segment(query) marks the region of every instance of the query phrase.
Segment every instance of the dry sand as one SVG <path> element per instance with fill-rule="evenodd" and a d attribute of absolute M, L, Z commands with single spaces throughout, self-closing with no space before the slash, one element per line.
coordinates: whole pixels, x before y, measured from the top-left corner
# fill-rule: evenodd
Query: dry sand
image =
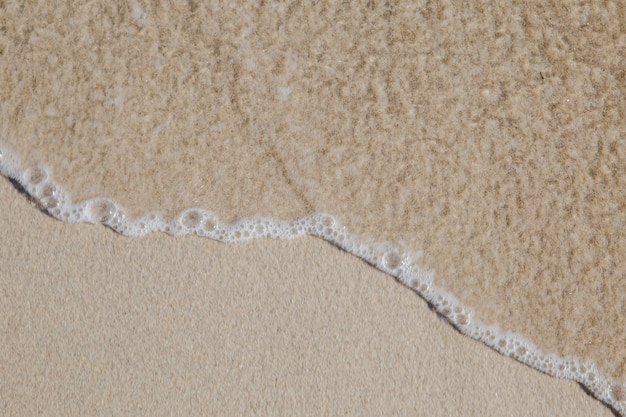
<path fill-rule="evenodd" d="M 0 408 L 4 416 L 93 416 L 298 415 L 370 415 L 493 416 L 516 415 L 549 416 L 611 416 L 609 409 L 587 395 L 575 382 L 555 379 L 507 358 L 462 335 L 440 320 L 418 296 L 382 272 L 316 238 L 305 238 L 293 241 L 256 241 L 240 244 L 222 244 L 207 239 L 154 234 L 139 238 L 127 238 L 100 226 L 62 223 L 40 212 L 3 177 L 0 181 L 0 306 L 3 318 L 0 322 Z"/>

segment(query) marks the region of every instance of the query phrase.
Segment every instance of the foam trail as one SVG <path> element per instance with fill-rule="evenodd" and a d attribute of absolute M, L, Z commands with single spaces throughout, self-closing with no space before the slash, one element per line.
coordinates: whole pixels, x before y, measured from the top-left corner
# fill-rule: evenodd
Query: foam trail
<path fill-rule="evenodd" d="M 0 142 L 0 173 L 18 182 L 43 210 L 60 220 L 72 223 L 80 222 L 105 225 L 123 235 L 132 236 L 144 235 L 151 232 L 163 232 L 178 236 L 195 234 L 223 242 L 239 242 L 258 238 L 291 239 L 307 235 L 321 238 L 367 262 L 378 269 L 391 275 L 416 292 L 430 304 L 432 308 L 462 333 L 482 342 L 497 351 L 547 374 L 576 381 L 588 389 L 594 397 L 605 403 L 622 416 L 626 417 L 626 386 L 605 376 L 592 362 L 581 358 L 544 353 L 533 343 L 521 335 L 482 322 L 475 317 L 472 309 L 460 303 L 454 295 L 433 284 L 434 271 L 423 270 L 416 267 L 416 261 L 421 255 L 383 242 L 374 242 L 349 231 L 333 215 L 325 213 L 314 213 L 291 220 L 282 220 L 265 217 L 247 217 L 232 223 L 221 222 L 217 214 L 205 209 L 191 208 L 170 219 L 154 212 L 130 219 L 121 205 L 112 199 L 104 197 L 75 202 L 44 166 L 28 169 L 23 169 L 16 155 Z"/>

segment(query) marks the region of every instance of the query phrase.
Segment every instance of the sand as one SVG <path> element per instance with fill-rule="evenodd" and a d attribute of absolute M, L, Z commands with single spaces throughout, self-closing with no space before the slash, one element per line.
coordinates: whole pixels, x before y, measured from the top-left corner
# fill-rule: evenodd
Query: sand
<path fill-rule="evenodd" d="M 575 382 L 552 378 L 499 354 L 452 329 L 429 309 L 424 301 L 394 279 L 320 239 L 306 238 L 290 241 L 261 240 L 238 244 L 223 244 L 208 239 L 155 234 L 138 238 L 126 238 L 102 226 L 63 223 L 40 212 L 3 177 L 0 181 L 0 307 L 3 317 L 0 326 L 0 407 L 4 416 L 113 415 L 119 416 L 204 415 L 456 415 L 479 416 L 525 415 L 612 416 L 610 410 L 586 394 Z"/>
<path fill-rule="evenodd" d="M 626 256 L 626 174 L 624 62 L 626 10 L 615 5 L 509 2 L 475 3 L 465 6 L 411 2 L 314 3 L 226 4 L 198 2 L 146 3 L 34 2 L 26 8 L 11 0 L 2 3 L 0 49 L 5 64 L 0 69 L 0 144 L 14 151 L 24 167 L 39 168 L 20 180 L 54 178 L 76 202 L 91 197 L 110 197 L 123 206 L 128 217 L 153 210 L 172 217 L 191 206 L 211 210 L 224 222 L 254 215 L 288 219 L 316 212 L 332 213 L 351 232 L 411 253 L 417 267 L 434 272 L 432 284 L 451 293 L 466 307 L 462 315 L 439 303 L 439 310 L 452 316 L 461 330 L 475 323 L 494 324 L 528 339 L 542 352 L 593 361 L 598 370 L 582 370 L 578 363 L 567 365 L 592 387 L 599 373 L 615 382 L 609 400 L 626 400 Z M 59 187 L 48 184 L 32 189 L 51 213 L 62 217 Z M 543 366 L 532 349 L 512 347 L 515 357 Z M 325 254 L 315 262 L 328 262 Z"/>
<path fill-rule="evenodd" d="M 417 3 L 340 5 L 336 4 L 258 6 L 251 3 L 234 8 L 182 3 L 156 6 L 120 3 L 118 7 L 72 2 L 72 7 L 41 2 L 27 13 L 7 4 L 8 27 L 4 45 L 2 136 L 27 166 L 44 164 L 75 200 L 109 196 L 126 208 L 129 217 L 153 209 L 172 215 L 193 206 L 212 210 L 225 222 L 253 214 L 288 219 L 318 211 L 334 214 L 349 230 L 423 255 L 419 266 L 435 272 L 435 284 L 453 293 L 480 320 L 526 336 L 544 352 L 591 359 L 605 374 L 623 383 L 626 377 L 626 256 L 626 171 L 626 127 L 623 67 L 626 36 L 619 30 L 626 20 L 623 8 L 595 9 L 554 4 L 534 9 L 523 3 L 474 4 L 463 8 L 442 5 L 432 8 Z"/>

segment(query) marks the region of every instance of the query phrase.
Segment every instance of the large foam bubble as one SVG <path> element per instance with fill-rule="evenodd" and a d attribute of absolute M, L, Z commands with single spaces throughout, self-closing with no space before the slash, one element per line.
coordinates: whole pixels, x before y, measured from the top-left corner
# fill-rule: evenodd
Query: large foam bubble
<path fill-rule="evenodd" d="M 416 263 L 421 254 L 383 242 L 374 242 L 347 230 L 336 217 L 326 213 L 315 213 L 291 220 L 282 220 L 265 217 L 249 217 L 230 223 L 220 221 L 218 214 L 202 208 L 191 208 L 170 219 L 154 212 L 133 218 L 128 217 L 123 207 L 115 201 L 106 197 L 95 198 L 75 203 L 61 185 L 55 182 L 49 169 L 45 166 L 23 169 L 14 153 L 0 143 L 0 173 L 15 180 L 31 195 L 41 208 L 57 219 L 68 222 L 81 222 L 105 225 L 124 235 L 137 236 L 152 232 L 163 232 L 175 235 L 198 235 L 224 242 L 237 242 L 260 238 L 291 239 L 307 235 L 319 237 L 360 258 L 382 271 L 391 275 L 424 298 L 439 315 L 464 334 L 483 343 L 499 352 L 547 374 L 576 381 L 584 386 L 598 399 L 609 405 L 617 412 L 626 417 L 626 386 L 605 376 L 592 362 L 581 358 L 560 356 L 543 352 L 533 343 L 521 335 L 482 322 L 475 317 L 472 309 L 461 304 L 454 295 L 433 284 L 434 272 L 417 268 Z"/>

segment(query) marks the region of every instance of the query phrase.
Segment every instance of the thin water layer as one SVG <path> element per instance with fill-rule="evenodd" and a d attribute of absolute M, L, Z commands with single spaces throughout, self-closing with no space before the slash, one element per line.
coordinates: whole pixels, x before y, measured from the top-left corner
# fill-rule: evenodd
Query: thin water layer
<path fill-rule="evenodd" d="M 32 179 L 34 194 L 45 208 L 70 220 L 87 219 L 117 227 L 146 212 L 160 212 L 133 225 L 148 230 L 153 223 L 174 234 L 190 228 L 211 237 L 231 239 L 213 232 L 235 220 L 255 216 L 287 221 L 316 213 L 329 213 L 352 234 L 371 242 L 389 242 L 396 252 L 382 252 L 372 262 L 394 272 L 404 253 L 422 253 L 412 261 L 420 271 L 435 271 L 431 281 L 472 311 L 471 317 L 533 340 L 540 352 L 591 360 L 605 377 L 622 383 L 626 375 L 626 297 L 624 228 L 626 224 L 624 88 L 625 12 L 615 6 L 502 3 L 475 3 L 469 6 L 399 2 L 394 3 L 340 4 L 195 4 L 93 3 L 36 4 L 27 13 L 12 2 L 3 2 L 6 30 L 0 35 L 6 64 L 0 70 L 2 142 L 16 153 Z M 440 311 L 462 327 L 470 315 L 441 304 Z M 502 349 L 523 360 L 529 348 L 504 340 Z M 68 195 L 75 203 L 92 198 L 73 212 L 61 210 Z M 498 346 L 500 341 L 483 331 L 478 337 Z M 245 227 L 234 240 L 255 234 Z M 606 396 L 618 400 L 619 388 Z"/>

